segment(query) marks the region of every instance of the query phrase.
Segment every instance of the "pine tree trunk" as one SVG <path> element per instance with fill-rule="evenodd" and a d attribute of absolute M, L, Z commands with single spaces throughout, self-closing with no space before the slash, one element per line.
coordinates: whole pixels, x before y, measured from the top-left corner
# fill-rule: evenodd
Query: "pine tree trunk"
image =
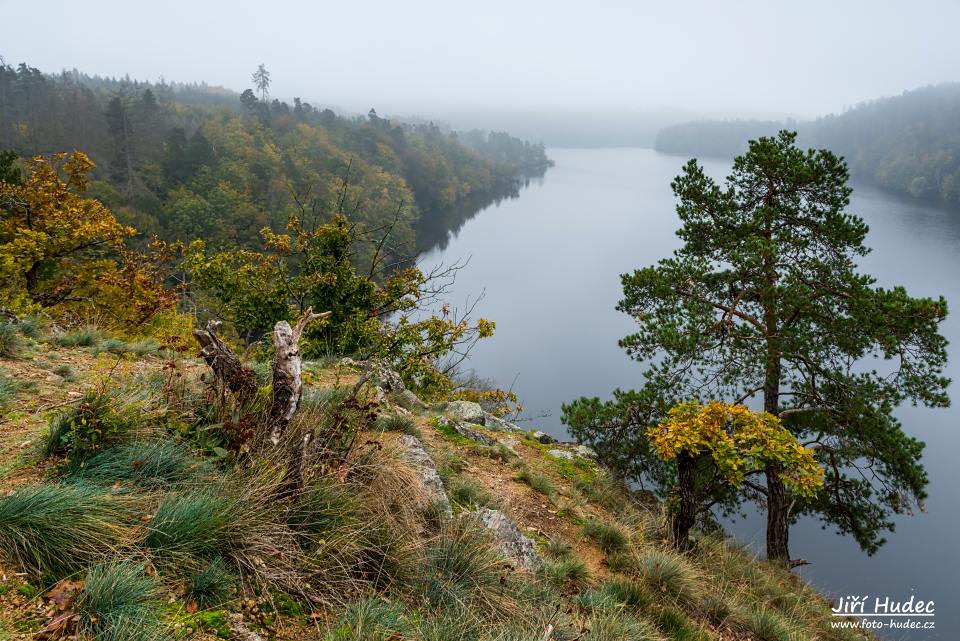
<path fill-rule="evenodd" d="M 677 456 L 678 488 L 679 505 L 672 519 L 673 545 L 679 550 L 685 551 L 690 549 L 689 533 L 696 521 L 696 460 L 687 453 L 681 453 Z"/>
<path fill-rule="evenodd" d="M 771 463 L 766 466 L 768 517 L 766 537 L 767 558 L 772 561 L 788 565 L 790 560 L 789 545 L 789 505 L 784 482 L 780 476 L 781 466 L 776 463 Z"/>

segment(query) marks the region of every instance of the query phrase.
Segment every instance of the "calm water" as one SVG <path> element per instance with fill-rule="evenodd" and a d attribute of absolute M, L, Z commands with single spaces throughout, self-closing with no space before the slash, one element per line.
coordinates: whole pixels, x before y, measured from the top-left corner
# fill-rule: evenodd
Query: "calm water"
<path fill-rule="evenodd" d="M 629 318 L 613 309 L 621 294 L 618 275 L 666 257 L 678 244 L 674 231 L 679 226 L 669 185 L 685 159 L 632 149 L 550 150 L 557 166 L 521 190 L 517 198 L 500 201 L 461 221 L 456 233 L 422 256 L 422 266 L 469 258 L 469 266 L 459 274 L 451 302 L 462 307 L 481 293 L 480 313 L 497 321 L 497 335 L 476 347 L 471 363 L 478 373 L 518 392 L 533 426 L 565 438 L 559 405 L 580 395 L 607 397 L 615 387 L 640 387 L 642 366 L 629 360 L 615 343 L 633 328 Z M 960 639 L 960 612 L 954 600 L 960 591 L 960 556 L 956 552 L 960 499 L 959 431 L 960 401 L 953 386 L 954 409 L 942 410 L 906 407 L 898 412 L 907 430 L 928 443 L 924 458 L 931 480 L 927 513 L 901 518 L 887 545 L 874 557 L 863 555 L 852 541 L 821 530 L 815 521 L 800 522 L 791 532 L 792 555 L 813 561 L 801 572 L 828 593 L 910 598 L 937 601 L 937 633 L 884 634 L 884 638 Z M 945 295 L 953 311 L 943 328 L 952 345 L 950 377 L 960 377 L 960 214 L 911 204 L 860 186 L 855 192 L 850 210 L 864 217 L 872 229 L 867 244 L 875 249 L 862 265 L 885 285 L 905 285 L 913 295 Z M 737 537 L 762 549 L 764 521 L 757 514 L 729 526 Z M 726 175 L 730 163 L 710 160 L 705 166 L 716 178 Z"/>

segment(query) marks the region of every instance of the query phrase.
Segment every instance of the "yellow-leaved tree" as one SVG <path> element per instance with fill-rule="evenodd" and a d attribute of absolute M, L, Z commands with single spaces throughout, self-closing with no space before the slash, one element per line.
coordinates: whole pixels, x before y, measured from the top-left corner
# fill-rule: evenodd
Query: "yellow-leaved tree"
<path fill-rule="evenodd" d="M 769 463 L 779 464 L 783 481 L 791 489 L 802 496 L 813 497 L 823 482 L 823 471 L 815 461 L 812 450 L 803 447 L 789 431 L 782 426 L 779 418 L 767 412 L 755 412 L 742 405 L 714 401 L 706 404 L 691 400 L 673 407 L 663 422 L 647 430 L 647 434 L 658 456 L 667 461 L 676 461 L 677 482 L 671 506 L 673 542 L 678 549 L 689 549 L 689 533 L 701 511 L 710 507 L 703 502 L 703 497 L 712 496 L 719 488 L 741 487 L 750 475 L 762 473 Z"/>
<path fill-rule="evenodd" d="M 14 312 L 28 314 L 47 308 L 61 314 L 82 316 L 93 313 L 111 324 L 127 329 L 143 325 L 158 313 L 173 307 L 177 301 L 175 293 L 165 288 L 156 257 L 133 252 L 125 241 L 137 233 L 136 229 L 121 225 L 110 210 L 97 200 L 83 196 L 93 164 L 84 153 L 77 151 L 71 154 L 60 153 L 50 157 L 36 156 L 26 164 L 26 177 L 11 172 L 0 180 L 0 297 Z"/>

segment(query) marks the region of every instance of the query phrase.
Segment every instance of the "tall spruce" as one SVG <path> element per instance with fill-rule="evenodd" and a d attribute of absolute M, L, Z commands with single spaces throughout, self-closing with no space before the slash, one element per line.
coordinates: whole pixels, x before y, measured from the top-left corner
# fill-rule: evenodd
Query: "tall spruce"
<path fill-rule="evenodd" d="M 920 459 L 924 444 L 905 433 L 893 412 L 904 401 L 936 407 L 947 407 L 946 342 L 938 330 L 948 311 L 944 299 L 912 298 L 902 287 L 880 288 L 873 277 L 858 272 L 857 262 L 870 251 L 864 244 L 868 229 L 862 219 L 846 212 L 850 194 L 846 163 L 828 150 L 799 150 L 795 133 L 781 131 L 778 136 L 751 141 L 747 153 L 737 158 L 724 187 L 719 185 L 692 159 L 673 183 L 683 245 L 672 257 L 622 277 L 624 296 L 617 308 L 635 318 L 640 329 L 619 342 L 631 358 L 647 363 L 644 387 L 634 393 L 617 390 L 613 401 L 583 398 L 564 406 L 564 417 L 574 435 L 595 445 L 633 479 L 663 479 L 665 471 L 653 462 L 644 427 L 662 419 L 664 411 L 677 399 L 715 399 L 755 403 L 776 416 L 804 444 L 813 448 L 826 473 L 824 487 L 810 500 L 790 493 L 783 483 L 782 470 L 773 462 L 745 486 L 767 511 L 767 558 L 789 562 L 789 526 L 801 513 L 814 515 L 843 534 L 853 535 L 865 552 L 874 553 L 894 526 L 893 516 L 922 505 L 928 480 Z"/>

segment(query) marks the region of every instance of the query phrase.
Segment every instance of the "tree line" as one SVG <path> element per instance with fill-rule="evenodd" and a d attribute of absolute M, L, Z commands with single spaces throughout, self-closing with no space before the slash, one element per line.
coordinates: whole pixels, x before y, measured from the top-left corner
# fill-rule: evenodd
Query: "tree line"
<path fill-rule="evenodd" d="M 663 129 L 657 135 L 655 147 L 658 151 L 686 155 L 732 157 L 746 150 L 749 140 L 772 134 L 784 126 L 798 130 L 800 141 L 811 146 L 829 148 L 846 159 L 853 177 L 907 197 L 954 207 L 960 206 L 960 83 L 949 83 L 908 91 L 899 96 L 862 103 L 840 114 L 825 116 L 801 123 L 754 120 L 704 121 L 677 124 Z"/>
<path fill-rule="evenodd" d="M 270 75 L 262 64 L 251 80 L 255 87 L 240 94 L 206 86 L 93 77 L 74 71 L 49 76 L 25 64 L 15 67 L 0 63 L 0 149 L 11 149 L 24 158 L 82 149 L 94 163 L 86 193 L 111 208 L 121 223 L 139 228 L 145 238 L 155 235 L 167 241 L 201 239 L 217 247 L 256 247 L 262 227 L 282 227 L 301 206 L 343 198 L 343 207 L 353 222 L 374 229 L 389 222 L 393 225 L 389 252 L 398 258 L 415 253 L 415 226 L 443 216 L 443 211 L 477 194 L 511 191 L 522 173 L 549 164 L 542 146 L 523 142 L 501 133 L 472 132 L 461 137 L 432 123 L 404 124 L 380 116 L 373 110 L 365 117 L 346 117 L 295 98 L 292 105 L 269 97 Z"/>

